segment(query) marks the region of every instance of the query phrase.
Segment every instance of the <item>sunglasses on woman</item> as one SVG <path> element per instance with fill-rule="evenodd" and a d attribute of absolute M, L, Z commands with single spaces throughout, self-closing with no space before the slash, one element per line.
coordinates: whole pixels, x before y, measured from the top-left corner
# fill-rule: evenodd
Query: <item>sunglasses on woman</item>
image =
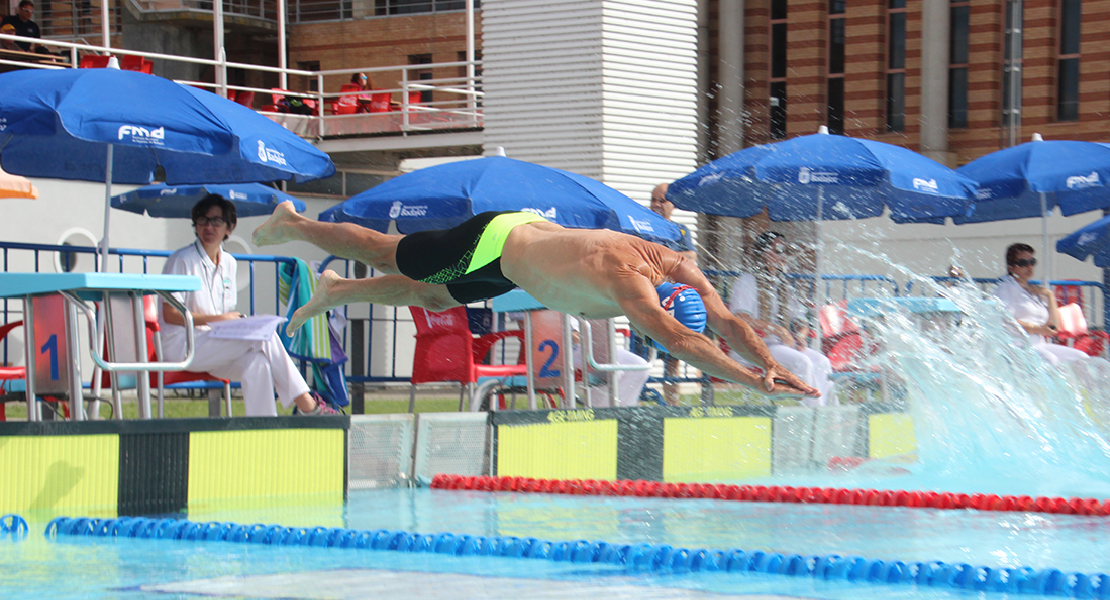
<path fill-rule="evenodd" d="M 197 227 L 204 227 L 210 225 L 217 228 L 224 226 L 227 222 L 226 220 L 220 217 L 216 217 L 210 218 L 202 217 L 197 219 L 193 224 Z"/>
<path fill-rule="evenodd" d="M 1020 259 L 1013 261 L 1010 265 L 1018 267 L 1031 267 L 1037 265 L 1037 261 L 1034 257 L 1030 259 Z"/>

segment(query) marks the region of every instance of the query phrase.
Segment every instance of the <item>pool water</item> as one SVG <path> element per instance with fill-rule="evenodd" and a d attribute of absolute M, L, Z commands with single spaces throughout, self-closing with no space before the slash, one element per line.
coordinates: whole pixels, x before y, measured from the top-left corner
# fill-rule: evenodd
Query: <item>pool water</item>
<path fill-rule="evenodd" d="M 198 507 L 185 516 L 190 520 L 396 530 L 426 533 L 448 532 L 473 535 L 533 537 L 555 541 L 587 539 L 618 543 L 663 543 L 689 548 L 762 550 L 781 553 L 858 555 L 873 559 L 965 563 L 977 566 L 1050 568 L 1091 574 L 1110 571 L 1110 559 L 1105 550 L 1110 521 L 1103 517 L 829 505 L 781 505 L 720 500 L 577 496 L 404 488 L 353 492 L 345 506 L 298 505 L 263 508 Z M 27 540 L 0 540 L 0 563 L 8 567 L 0 581 L 0 598 L 180 599 L 213 598 L 561 598 L 600 593 L 619 598 L 706 598 L 741 595 L 748 598 L 965 598 L 973 592 L 903 585 L 881 585 L 753 573 L 646 573 L 618 566 L 482 556 L 464 557 L 383 551 L 208 542 L 72 537 L 45 538 L 43 532 L 49 515 L 36 515 Z M 1006 597 L 999 593 L 974 592 L 978 597 Z"/>

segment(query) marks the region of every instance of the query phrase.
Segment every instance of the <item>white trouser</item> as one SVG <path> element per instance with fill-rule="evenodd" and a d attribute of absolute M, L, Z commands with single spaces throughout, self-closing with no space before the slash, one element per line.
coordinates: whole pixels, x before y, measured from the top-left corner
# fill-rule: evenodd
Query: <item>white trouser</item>
<path fill-rule="evenodd" d="M 290 407 L 297 396 L 309 392 L 310 388 L 287 353 L 276 332 L 266 341 L 229 340 L 210 337 L 210 331 L 198 329 L 195 333 L 195 354 L 189 370 L 209 373 L 217 377 L 241 382 L 245 405 L 246 416 L 276 416 L 275 391 L 285 407 Z M 170 344 L 165 353 L 169 361 L 180 361 L 184 356 L 184 345 Z"/>
<path fill-rule="evenodd" d="M 642 370 L 625 370 L 619 372 L 618 381 L 619 400 L 621 406 L 636 406 L 641 392 L 650 375 L 650 369 Z M 604 408 L 611 406 L 611 398 L 608 385 L 591 386 L 591 402 L 594 407 Z M 646 365 L 647 361 L 635 354 L 626 350 L 617 348 L 617 364 L 626 365 Z M 579 346 L 574 346 L 574 361 L 576 368 L 582 368 L 582 361 Z M 597 374 L 607 379 L 608 372 L 593 372 Z"/>
<path fill-rule="evenodd" d="M 1090 357 L 1083 351 L 1067 346 L 1045 342 L 1039 343 L 1034 342 L 1033 346 L 1034 350 L 1053 366 L 1082 359 Z"/>
<path fill-rule="evenodd" d="M 767 340 L 767 346 L 773 358 L 782 366 L 802 379 L 807 384 L 819 390 L 821 397 L 807 397 L 802 400 L 803 405 L 812 407 L 821 406 L 838 406 L 838 401 L 833 390 L 833 383 L 830 378 L 831 370 L 831 363 L 827 357 L 813 349 L 805 348 L 801 351 L 777 342 L 774 338 Z M 729 356 L 744 365 L 753 366 L 733 350 Z"/>

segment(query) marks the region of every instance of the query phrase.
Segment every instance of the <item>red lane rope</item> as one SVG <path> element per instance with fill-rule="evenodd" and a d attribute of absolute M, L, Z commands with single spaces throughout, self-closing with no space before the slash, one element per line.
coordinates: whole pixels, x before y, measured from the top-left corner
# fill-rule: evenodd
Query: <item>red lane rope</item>
<path fill-rule="evenodd" d="M 626 496 L 679 498 L 705 498 L 774 503 L 832 504 L 965 510 L 1028 512 L 1098 516 L 1110 516 L 1110 498 L 1104 502 L 1094 498 L 1037 497 L 987 494 L 958 494 L 943 492 L 806 487 L 686 483 L 668 483 L 640 480 L 565 480 L 518 477 L 469 476 L 438 474 L 431 481 L 431 488 L 488 491 L 503 491 L 581 495 Z"/>

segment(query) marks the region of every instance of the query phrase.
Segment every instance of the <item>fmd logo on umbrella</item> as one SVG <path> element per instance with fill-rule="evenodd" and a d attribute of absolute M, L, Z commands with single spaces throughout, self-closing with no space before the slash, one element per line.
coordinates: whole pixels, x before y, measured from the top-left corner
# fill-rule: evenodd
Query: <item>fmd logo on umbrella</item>
<path fill-rule="evenodd" d="M 1099 185 L 1099 177 L 1097 172 L 1093 171 L 1088 175 L 1086 176 L 1077 175 L 1068 177 L 1066 181 L 1066 187 L 1069 189 L 1079 189 L 1091 187 Z"/>
<path fill-rule="evenodd" d="M 121 141 L 128 140 L 132 143 L 138 145 L 151 145 L 164 146 L 165 142 L 165 130 L 163 126 L 155 129 L 149 129 L 135 125 L 124 125 L 118 128 L 117 139 Z"/>

